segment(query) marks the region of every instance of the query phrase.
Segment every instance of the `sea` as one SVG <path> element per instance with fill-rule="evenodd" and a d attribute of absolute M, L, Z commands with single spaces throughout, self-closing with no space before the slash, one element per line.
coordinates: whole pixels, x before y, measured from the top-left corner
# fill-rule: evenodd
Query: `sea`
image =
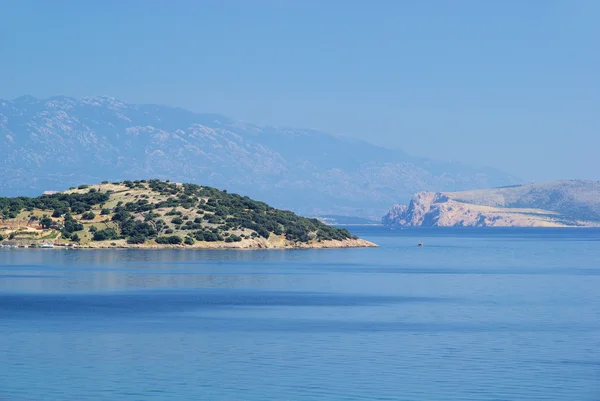
<path fill-rule="evenodd" d="M 600 401 L 600 229 L 428 228 L 348 227 L 352 233 L 379 244 L 380 248 L 300 250 L 112 250 L 0 249 L 0 401 L 46 401 L 119 400 L 130 401 L 213 400 L 250 401 L 283 400 L 402 400 L 413 401 L 480 400 L 490 401 L 513 400 Z"/>

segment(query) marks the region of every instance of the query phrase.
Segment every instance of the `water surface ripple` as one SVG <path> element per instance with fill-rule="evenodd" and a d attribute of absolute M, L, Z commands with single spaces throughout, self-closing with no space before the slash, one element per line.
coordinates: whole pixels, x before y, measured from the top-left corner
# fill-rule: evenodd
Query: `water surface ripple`
<path fill-rule="evenodd" d="M 600 229 L 416 229 L 396 230 L 378 227 L 355 228 L 351 231 L 382 246 L 376 249 L 273 251 L 138 251 L 0 250 L 0 400 L 22 401 L 77 400 L 400 400 L 433 401 L 456 400 L 560 400 L 599 401 L 600 392 Z"/>

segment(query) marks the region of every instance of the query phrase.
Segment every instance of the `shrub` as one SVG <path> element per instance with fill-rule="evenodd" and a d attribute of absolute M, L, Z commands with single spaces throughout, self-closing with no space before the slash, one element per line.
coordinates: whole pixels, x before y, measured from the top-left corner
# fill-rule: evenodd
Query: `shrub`
<path fill-rule="evenodd" d="M 78 186 L 78 189 L 82 190 L 85 189 L 86 189 L 90 186 L 86 185 L 82 185 Z"/>
<path fill-rule="evenodd" d="M 193 245 L 195 243 L 194 239 L 188 236 L 188 237 L 185 238 L 184 243 L 187 245 Z"/>
<path fill-rule="evenodd" d="M 56 208 L 55 208 L 52 214 L 52 217 L 57 218 L 67 213 L 68 213 L 69 209 L 68 207 L 64 206 Z"/>
<path fill-rule="evenodd" d="M 89 212 L 82 214 L 81 218 L 84 220 L 92 220 L 96 217 L 95 213 L 94 213 L 90 211 L 91 212 Z"/>
<path fill-rule="evenodd" d="M 226 238 L 225 237 L 225 242 L 231 243 L 232 242 L 238 242 L 242 241 L 242 238 L 234 234 L 231 234 L 231 235 Z"/>
<path fill-rule="evenodd" d="M 49 229 L 53 222 L 53 220 L 46 215 L 42 215 L 44 216 L 40 219 L 40 224 L 43 229 Z"/>
<path fill-rule="evenodd" d="M 101 215 L 106 215 L 110 214 L 111 210 L 107 208 L 103 208 L 101 211 Z"/>
<path fill-rule="evenodd" d="M 146 241 L 146 237 L 142 234 L 134 234 L 127 239 L 127 243 L 132 244 L 141 244 L 145 242 Z"/>
<path fill-rule="evenodd" d="M 104 230 L 99 230 L 95 232 L 93 236 L 93 240 L 96 241 L 113 240 L 118 239 L 118 237 L 116 233 L 113 229 L 102 229 Z"/>
<path fill-rule="evenodd" d="M 161 244 L 170 244 L 175 245 L 183 243 L 181 237 L 177 236 L 160 236 L 162 237 L 158 237 L 155 239 L 156 243 Z"/>
<path fill-rule="evenodd" d="M 83 230 L 83 225 L 77 222 L 70 214 L 66 214 L 64 220 L 63 227 L 62 232 L 63 230 L 63 235 L 65 233 L 69 234 L 74 232 L 77 231 Z M 68 237 L 68 234 L 64 236 Z"/>
<path fill-rule="evenodd" d="M 179 225 L 183 224 L 183 219 L 179 217 L 176 217 L 171 220 L 171 222 L 174 224 Z"/>
<path fill-rule="evenodd" d="M 71 204 L 71 212 L 75 214 L 80 214 L 90 209 L 90 206 L 84 203 L 80 202 L 73 202 L 75 203 Z M 59 216 L 55 216 L 53 217 L 57 217 Z"/>

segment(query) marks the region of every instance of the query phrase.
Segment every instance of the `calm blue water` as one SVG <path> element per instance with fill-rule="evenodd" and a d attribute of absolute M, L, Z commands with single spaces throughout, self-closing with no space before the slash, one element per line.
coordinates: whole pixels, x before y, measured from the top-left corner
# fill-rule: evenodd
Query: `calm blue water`
<path fill-rule="evenodd" d="M 22 401 L 71 400 L 441 400 L 600 400 L 600 231 L 583 229 L 416 229 L 358 228 L 351 231 L 382 245 L 377 249 L 278 251 L 111 251 L 0 250 L 0 400 Z"/>

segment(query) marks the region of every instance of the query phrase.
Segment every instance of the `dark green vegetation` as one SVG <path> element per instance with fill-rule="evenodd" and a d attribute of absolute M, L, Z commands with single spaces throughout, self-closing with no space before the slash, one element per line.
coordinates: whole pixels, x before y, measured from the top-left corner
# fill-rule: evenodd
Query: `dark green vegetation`
<path fill-rule="evenodd" d="M 85 193 L 59 193 L 51 195 L 46 195 L 35 198 L 24 197 L 8 198 L 0 197 L 0 208 L 4 219 L 16 218 L 19 213 L 23 210 L 31 211 L 35 209 L 46 210 L 52 211 L 52 217 L 60 217 L 68 213 L 77 214 L 81 214 L 91 210 L 93 206 L 107 202 L 110 197 L 110 192 L 102 193 L 96 191 Z"/>
<path fill-rule="evenodd" d="M 125 240 L 131 244 L 141 244 L 151 241 L 161 244 L 180 245 L 193 245 L 196 241 L 207 242 L 223 241 L 230 243 L 256 238 L 268 238 L 272 235 L 283 236 L 288 241 L 305 243 L 311 241 L 342 240 L 353 238 L 347 230 L 331 227 L 317 220 L 300 217 L 291 212 L 276 209 L 247 197 L 193 184 L 178 184 L 156 180 L 140 180 L 94 186 L 82 185 L 71 192 L 46 195 L 35 198 L 0 198 L 0 208 L 3 219 L 23 218 L 23 214 L 29 212 L 29 220 L 38 219 L 33 211 L 43 212 L 36 223 L 44 229 L 54 228 L 60 231 L 61 237 L 76 242 L 82 241 L 85 235 L 93 241 L 106 241 Z"/>

